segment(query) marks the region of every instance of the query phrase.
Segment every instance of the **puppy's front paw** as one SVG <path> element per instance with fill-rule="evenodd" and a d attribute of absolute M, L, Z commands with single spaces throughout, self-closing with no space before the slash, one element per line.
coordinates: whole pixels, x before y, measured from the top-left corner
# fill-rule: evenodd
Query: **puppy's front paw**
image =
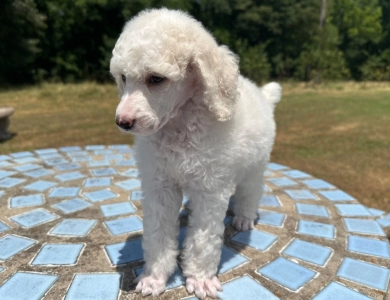
<path fill-rule="evenodd" d="M 150 295 L 157 296 L 165 291 L 166 287 L 166 277 L 163 275 L 146 275 L 142 274 L 134 280 L 136 281 L 134 282 L 138 282 L 135 291 L 142 294 L 144 296 Z"/>
<path fill-rule="evenodd" d="M 254 220 L 243 217 L 235 216 L 232 223 L 235 228 L 239 231 L 245 231 L 250 230 L 254 228 Z"/>
<path fill-rule="evenodd" d="M 186 288 L 189 293 L 191 293 L 195 292 L 195 294 L 198 298 L 203 299 L 207 296 L 214 298 L 218 297 L 217 296 L 217 291 L 222 291 L 222 288 L 220 282 L 216 276 L 211 277 L 210 279 L 200 280 L 199 280 L 192 276 L 189 276 L 186 281 Z"/>

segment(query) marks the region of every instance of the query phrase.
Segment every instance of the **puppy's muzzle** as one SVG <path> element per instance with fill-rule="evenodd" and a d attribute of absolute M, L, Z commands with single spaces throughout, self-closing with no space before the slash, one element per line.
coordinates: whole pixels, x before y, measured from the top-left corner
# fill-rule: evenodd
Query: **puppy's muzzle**
<path fill-rule="evenodd" d="M 124 130 L 128 131 L 132 129 L 135 123 L 135 120 L 131 120 L 124 117 L 116 117 L 116 125 Z"/>

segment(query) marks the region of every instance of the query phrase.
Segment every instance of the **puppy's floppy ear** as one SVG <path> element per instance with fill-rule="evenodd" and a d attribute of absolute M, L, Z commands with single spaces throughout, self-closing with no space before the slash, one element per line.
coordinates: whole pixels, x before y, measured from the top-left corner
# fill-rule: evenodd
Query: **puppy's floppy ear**
<path fill-rule="evenodd" d="M 238 59 L 226 46 L 220 46 L 220 47 L 209 49 L 196 54 L 194 58 L 194 63 L 198 70 L 199 76 L 204 89 L 204 93 L 203 97 L 206 104 L 219 121 L 224 121 L 228 120 L 232 117 L 237 97 L 237 89 L 239 72 L 238 65 Z"/>

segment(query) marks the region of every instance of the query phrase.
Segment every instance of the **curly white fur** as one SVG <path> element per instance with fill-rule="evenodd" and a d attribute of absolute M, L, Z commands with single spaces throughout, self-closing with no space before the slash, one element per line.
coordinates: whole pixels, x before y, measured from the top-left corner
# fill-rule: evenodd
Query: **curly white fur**
<path fill-rule="evenodd" d="M 234 208 L 235 216 L 233 223 L 238 230 L 247 230 L 253 228 L 259 200 L 262 196 L 263 174 L 269 159 L 275 135 L 274 106 L 281 98 L 281 87 L 276 83 L 271 83 L 261 88 L 239 75 L 237 58 L 226 46 L 218 46 L 214 39 L 201 24 L 183 12 L 164 9 L 143 11 L 127 23 L 114 48 L 110 68 L 119 88 L 120 101 L 116 113 L 117 121 L 131 125 L 119 129 L 123 132 L 136 134 L 135 149 L 137 162 L 142 182 L 144 222 L 143 246 L 145 263 L 144 272 L 138 279 L 137 291 L 145 295 L 157 295 L 165 290 L 165 283 L 177 265 L 178 247 L 177 237 L 179 230 L 178 214 L 184 193 L 189 197 L 191 213 L 189 219 L 189 225 L 182 255 L 182 267 L 187 280 L 187 289 L 203 299 L 206 295 L 213 297 L 221 287 L 216 275 L 220 257 L 224 227 L 223 223 L 230 195 L 235 191 L 236 204 Z M 160 83 L 153 82 L 152 76 L 163 78 Z"/>

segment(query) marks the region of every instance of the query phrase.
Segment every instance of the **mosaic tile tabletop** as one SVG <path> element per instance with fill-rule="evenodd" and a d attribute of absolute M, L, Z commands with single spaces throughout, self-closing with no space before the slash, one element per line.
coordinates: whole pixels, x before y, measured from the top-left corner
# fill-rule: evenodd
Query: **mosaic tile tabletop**
<path fill-rule="evenodd" d="M 0 155 L 0 299 L 51 299 L 80 300 L 144 299 L 134 292 L 133 280 L 143 269 L 143 254 L 141 243 L 143 226 L 142 195 L 132 149 L 126 145 L 91 145 L 83 148 L 75 146 L 56 149 L 45 149 Z M 221 299 L 349 299 L 389 299 L 390 252 L 387 234 L 390 228 L 390 214 L 361 205 L 356 199 L 329 183 L 298 170 L 293 170 L 280 164 L 270 163 L 266 175 L 263 198 L 259 200 L 258 217 L 254 231 L 238 232 L 231 226 L 232 215 L 229 210 L 225 219 L 226 228 L 218 274 L 224 290 L 217 295 Z M 167 283 L 167 291 L 158 299 L 197 299 L 186 292 L 182 271 L 178 267 Z M 178 239 L 180 248 L 185 237 L 188 214 L 185 204 L 188 199 L 183 199 L 183 207 L 179 214 L 181 229 Z"/>

